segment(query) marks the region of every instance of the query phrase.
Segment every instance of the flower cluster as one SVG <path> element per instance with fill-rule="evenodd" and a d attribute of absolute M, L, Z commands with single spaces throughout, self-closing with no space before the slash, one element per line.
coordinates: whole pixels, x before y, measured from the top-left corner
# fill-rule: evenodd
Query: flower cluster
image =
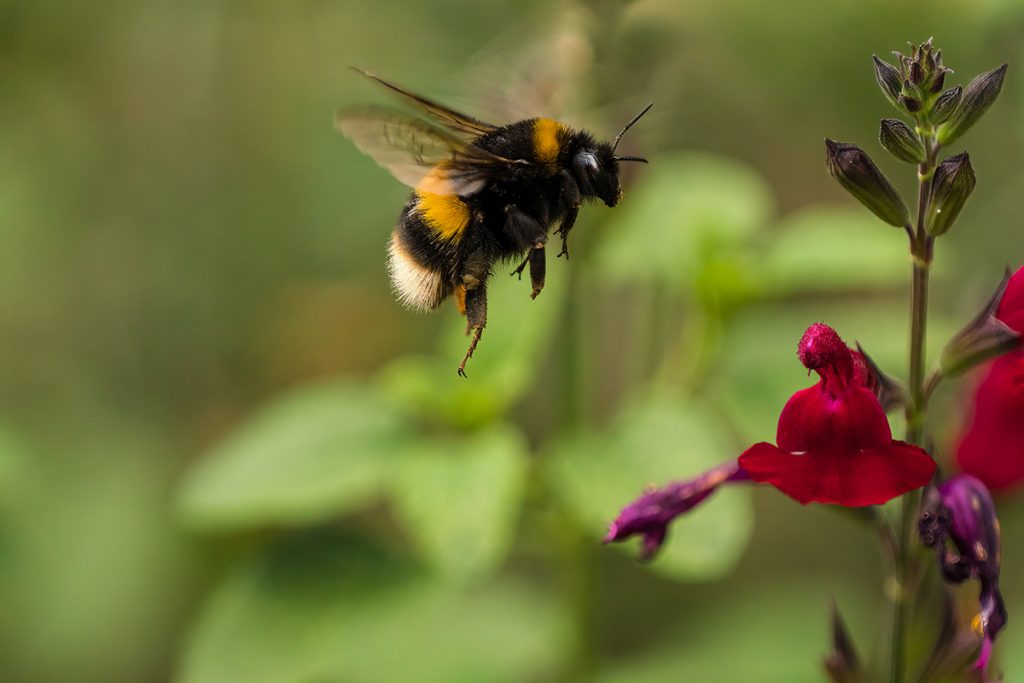
<path fill-rule="evenodd" d="M 736 457 L 696 477 L 649 490 L 623 509 L 611 524 L 605 542 L 619 542 L 636 535 L 642 537 L 642 557 L 651 558 L 664 543 L 671 521 L 706 501 L 721 485 L 741 483 L 767 484 L 799 502 L 852 507 L 878 506 L 905 495 L 898 512 L 873 510 L 892 560 L 893 612 L 888 671 L 893 681 L 908 677 L 908 606 L 923 583 L 909 546 L 916 517 L 921 544 L 935 551 L 942 577 L 951 584 L 976 579 L 980 586 L 978 615 L 973 624 L 981 639 L 975 667 L 984 681 L 993 646 L 1008 617 L 999 588 L 1000 550 L 999 523 L 989 490 L 1003 490 L 1024 482 L 1024 268 L 1005 278 L 986 307 L 946 345 L 938 367 L 925 376 L 925 348 L 929 273 L 937 240 L 954 226 L 973 191 L 977 180 L 967 151 L 941 160 L 940 150 L 967 133 L 999 95 L 1007 69 L 1006 64 L 979 75 L 965 86 L 945 87 L 951 70 L 943 65 L 942 53 L 929 41 L 898 54 L 896 65 L 874 58 L 876 80 L 886 97 L 906 120 L 883 118 L 878 134 L 881 146 L 899 160 L 916 166 L 919 189 L 915 212 L 862 148 L 852 143 L 826 140 L 826 167 L 835 180 L 879 219 L 907 232 L 913 274 L 909 372 L 906 386 L 886 375 L 861 348 L 851 349 L 829 325 L 811 324 L 796 346 L 801 365 L 818 374 L 818 382 L 791 395 L 779 414 L 775 443 L 757 442 Z M 980 386 L 955 456 L 963 473 L 944 481 L 935 481 L 937 462 L 923 448 L 929 398 L 940 383 L 995 358 Z M 861 680 L 849 673 L 860 668 L 850 637 L 835 611 L 833 622 L 833 651 L 825 663 L 834 681 Z M 886 412 L 902 408 L 907 426 L 907 441 L 894 440 Z M 922 506 L 914 492 L 926 487 Z M 899 537 L 883 530 L 899 528 Z M 884 521 L 892 513 L 901 519 Z"/>
<path fill-rule="evenodd" d="M 769 484 L 803 504 L 814 502 L 854 507 L 878 505 L 929 483 L 935 471 L 935 462 L 923 449 L 893 439 L 885 413 L 872 386 L 872 374 L 862 354 L 849 348 L 832 328 L 820 322 L 808 328 L 798 344 L 798 355 L 803 366 L 818 373 L 819 382 L 794 394 L 785 405 L 778 420 L 776 444 L 756 443 L 739 456 L 693 479 L 650 490 L 623 510 L 611 524 L 605 542 L 620 541 L 637 534 L 643 535 L 643 556 L 650 557 L 663 543 L 668 523 L 696 506 L 723 484 L 750 481 Z"/>

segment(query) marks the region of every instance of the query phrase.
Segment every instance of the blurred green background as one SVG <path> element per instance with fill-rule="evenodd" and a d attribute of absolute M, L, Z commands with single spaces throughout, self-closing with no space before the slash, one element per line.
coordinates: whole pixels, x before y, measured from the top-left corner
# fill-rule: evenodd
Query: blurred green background
<path fill-rule="evenodd" d="M 930 3 L 613 0 L 504 3 L 302 0 L 297 2 L 1 0 L 0 19 L 0 679 L 14 681 L 368 683 L 569 681 L 649 683 L 698 680 L 816 681 L 828 646 L 827 605 L 836 598 L 866 658 L 882 645 L 882 561 L 871 531 L 825 507 L 803 508 L 771 490 L 726 490 L 672 530 L 670 545 L 651 566 L 634 563 L 635 547 L 601 547 L 606 524 L 643 486 L 689 475 L 774 435 L 774 421 L 787 395 L 809 382 L 793 355 L 805 326 L 823 319 L 862 344 L 893 374 L 903 375 L 909 266 L 902 233 L 878 222 L 835 187 L 824 170 L 823 136 L 860 143 L 910 197 L 915 174 L 877 146 L 878 118 L 896 115 L 875 87 L 870 57 L 934 35 L 959 83 L 1006 60 L 1012 64 L 1001 100 L 965 139 L 980 182 L 955 231 L 938 246 L 931 353 L 990 293 L 1004 265 L 1024 261 L 1020 223 L 1024 4 L 1015 0 L 961 0 Z M 586 207 L 573 234 L 573 261 L 549 261 L 548 288 L 532 303 L 527 284 L 496 273 L 487 332 L 464 381 L 454 374 L 466 342 L 454 306 L 430 317 L 411 314 L 392 301 L 383 250 L 407 191 L 331 129 L 335 107 L 388 100 L 347 66 L 358 65 L 495 122 L 544 113 L 610 136 L 647 100 L 656 106 L 625 140 L 653 163 L 629 169 L 620 207 Z M 1009 626 L 997 651 L 1000 668 L 1024 671 L 1024 632 L 1013 619 L 1024 595 L 1024 505 L 1002 499 Z M 944 386 L 931 419 L 939 456 L 945 458 L 963 411 L 964 384 Z M 969 614 L 975 587 L 960 593 Z"/>

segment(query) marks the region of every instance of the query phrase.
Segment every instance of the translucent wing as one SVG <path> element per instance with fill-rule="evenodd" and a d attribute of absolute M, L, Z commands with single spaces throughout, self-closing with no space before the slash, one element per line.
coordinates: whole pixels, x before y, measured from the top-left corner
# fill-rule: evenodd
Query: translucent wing
<path fill-rule="evenodd" d="M 398 111 L 380 107 L 362 107 L 338 111 L 335 117 L 335 127 L 359 148 L 403 183 L 423 192 L 469 196 L 483 188 L 489 178 L 512 165 L 530 163 L 524 160 L 511 160 L 493 154 L 424 121 Z"/>
<path fill-rule="evenodd" d="M 431 118 L 438 123 L 456 133 L 464 134 L 473 138 L 487 134 L 498 127 L 460 113 L 431 100 L 406 90 L 371 73 L 360 69 L 353 68 L 358 72 L 373 80 L 391 91 L 400 95 L 412 102 Z"/>

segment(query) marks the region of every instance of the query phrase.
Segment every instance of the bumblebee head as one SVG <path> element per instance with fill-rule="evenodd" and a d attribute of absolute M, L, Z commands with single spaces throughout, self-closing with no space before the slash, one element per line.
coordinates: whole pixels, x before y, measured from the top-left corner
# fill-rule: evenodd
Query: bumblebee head
<path fill-rule="evenodd" d="M 622 196 L 619 180 L 619 161 L 633 161 L 647 163 L 646 159 L 633 156 L 617 156 L 615 152 L 619 142 L 627 130 L 635 124 L 654 104 L 650 103 L 627 123 L 611 143 L 598 143 L 588 140 L 580 146 L 573 158 L 574 175 L 583 197 L 596 197 L 610 207 L 614 207 Z"/>

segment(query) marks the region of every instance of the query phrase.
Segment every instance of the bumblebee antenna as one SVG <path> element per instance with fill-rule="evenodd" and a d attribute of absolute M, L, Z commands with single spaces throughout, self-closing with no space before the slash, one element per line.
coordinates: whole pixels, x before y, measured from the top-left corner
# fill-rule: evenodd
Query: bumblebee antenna
<path fill-rule="evenodd" d="M 613 154 L 617 146 L 617 145 L 625 133 L 642 117 L 652 108 L 654 102 L 651 102 L 637 114 L 626 124 L 613 141 L 612 148 Z M 628 160 L 624 156 L 621 160 Z M 628 159 L 632 161 L 636 159 Z"/>
<path fill-rule="evenodd" d="M 617 161 L 631 161 L 645 163 L 649 163 L 647 159 L 641 157 L 633 156 L 614 156 L 613 158 Z"/>

